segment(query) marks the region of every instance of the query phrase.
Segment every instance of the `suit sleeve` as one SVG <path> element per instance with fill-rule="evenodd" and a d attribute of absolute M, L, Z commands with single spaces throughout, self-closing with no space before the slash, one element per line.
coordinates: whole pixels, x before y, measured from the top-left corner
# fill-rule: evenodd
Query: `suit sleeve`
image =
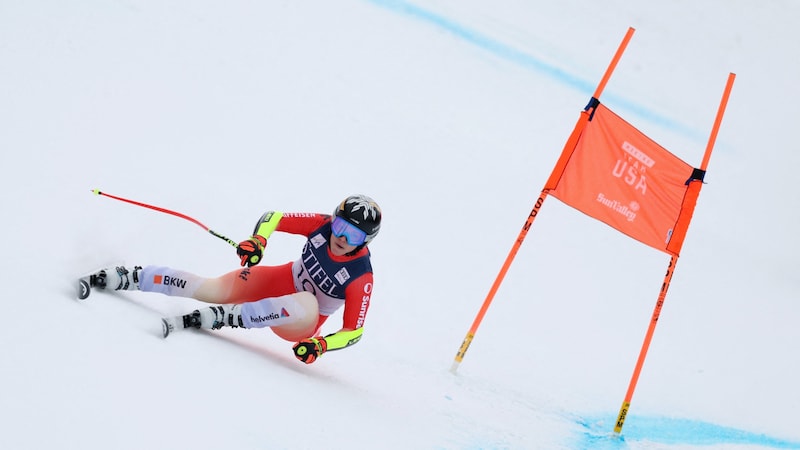
<path fill-rule="evenodd" d="M 330 220 L 330 215 L 315 213 L 282 213 L 282 216 L 275 230 L 277 231 L 308 236 L 320 227 L 326 222 Z"/>
<path fill-rule="evenodd" d="M 361 339 L 363 332 L 363 328 L 372 293 L 373 280 L 372 273 L 366 273 L 349 284 L 346 290 L 346 297 L 343 316 L 343 331 L 341 331 L 325 336 L 328 351 L 339 350 L 350 346 L 356 343 Z"/>

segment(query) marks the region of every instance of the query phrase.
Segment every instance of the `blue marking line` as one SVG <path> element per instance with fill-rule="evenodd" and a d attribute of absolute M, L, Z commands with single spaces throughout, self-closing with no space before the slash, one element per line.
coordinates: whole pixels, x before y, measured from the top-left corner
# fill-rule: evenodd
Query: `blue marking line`
<path fill-rule="evenodd" d="M 466 42 L 490 53 L 497 57 L 537 72 L 589 96 L 593 94 L 596 84 L 569 73 L 558 67 L 544 62 L 531 55 L 521 51 L 433 12 L 402 0 L 366 0 L 374 5 L 406 15 L 414 19 L 422 21 L 441 29 Z M 659 114 L 644 107 L 635 102 L 610 94 L 603 97 L 609 99 L 615 104 L 650 122 L 695 140 L 703 141 L 706 137 L 703 133 L 672 119 Z"/>
<path fill-rule="evenodd" d="M 717 446 L 722 445 L 750 445 L 773 449 L 800 449 L 800 442 L 796 442 L 701 421 L 678 418 L 660 417 L 628 416 L 620 436 L 613 433 L 614 416 L 582 419 L 577 422 L 587 430 L 576 439 L 575 448 L 605 450 L 628 448 L 627 442 L 650 442 L 669 445 Z"/>

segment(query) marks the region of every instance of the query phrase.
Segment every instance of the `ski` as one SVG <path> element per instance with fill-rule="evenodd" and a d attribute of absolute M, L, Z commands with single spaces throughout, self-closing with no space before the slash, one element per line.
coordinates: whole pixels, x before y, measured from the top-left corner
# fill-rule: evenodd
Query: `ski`
<path fill-rule="evenodd" d="M 78 299 L 82 300 L 86 300 L 94 289 L 105 290 L 107 281 L 107 269 L 99 269 L 77 279 L 77 290 L 76 294 Z M 171 334 L 190 328 L 200 328 L 200 313 L 195 311 L 195 313 L 172 317 L 165 317 L 161 318 L 162 326 L 162 334 L 165 339 Z M 127 276 L 130 272 L 123 265 L 119 265 L 115 267 L 118 275 L 115 282 L 120 281 L 120 286 L 122 286 L 123 275 L 125 283 L 129 282 Z M 138 283 L 138 273 L 134 272 L 132 279 Z M 137 265 L 133 271 L 142 270 Z M 114 275 L 114 269 L 112 269 L 110 274 Z M 127 283 L 123 288 L 127 290 Z"/>
<path fill-rule="evenodd" d="M 168 317 L 162 317 L 162 327 L 163 337 L 166 338 L 171 334 L 178 331 L 182 331 L 188 329 L 200 329 L 200 313 L 196 311 L 194 312 L 180 316 Z"/>
<path fill-rule="evenodd" d="M 105 274 L 99 271 L 80 277 L 77 281 L 77 299 L 84 300 L 89 297 L 93 288 L 105 289 Z"/>
<path fill-rule="evenodd" d="M 171 317 L 167 318 L 162 318 L 162 327 L 163 337 L 166 338 L 172 333 L 179 330 L 183 329 L 183 326 L 178 326 L 179 322 L 176 317 Z"/>
<path fill-rule="evenodd" d="M 89 281 L 82 278 L 78 280 L 78 289 L 77 293 L 78 299 L 82 300 L 87 299 L 91 292 L 91 289 Z"/>

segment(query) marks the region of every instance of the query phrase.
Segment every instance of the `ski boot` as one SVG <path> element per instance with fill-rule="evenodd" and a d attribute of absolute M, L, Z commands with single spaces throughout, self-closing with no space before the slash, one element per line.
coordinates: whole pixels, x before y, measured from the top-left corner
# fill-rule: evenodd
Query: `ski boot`
<path fill-rule="evenodd" d="M 181 316 L 166 318 L 162 318 L 162 329 L 164 339 L 172 332 L 193 328 L 196 329 L 205 329 L 216 330 L 226 326 L 234 328 L 240 327 L 244 327 L 241 315 L 241 304 L 222 304 L 193 311 L 192 313 Z"/>
<path fill-rule="evenodd" d="M 93 289 L 98 289 L 103 290 L 107 289 L 116 290 L 139 290 L 139 277 L 142 267 L 137 265 L 130 271 L 123 266 L 119 266 L 113 269 L 102 269 L 78 280 L 78 298 L 82 300 L 87 298 Z"/>

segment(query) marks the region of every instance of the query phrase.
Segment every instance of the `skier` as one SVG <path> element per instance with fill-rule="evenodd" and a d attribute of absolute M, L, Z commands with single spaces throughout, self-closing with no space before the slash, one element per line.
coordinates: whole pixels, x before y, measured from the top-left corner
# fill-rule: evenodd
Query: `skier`
<path fill-rule="evenodd" d="M 156 266 L 104 269 L 86 278 L 84 287 L 114 290 L 137 290 L 191 298 L 218 305 L 197 310 L 174 323 L 165 319 L 164 337 L 173 329 L 188 328 L 218 329 L 224 326 L 250 328 L 259 328 L 281 324 L 282 317 L 274 310 L 281 297 L 305 291 L 310 292 L 316 298 L 319 313 L 314 329 L 293 345 L 294 356 L 306 364 L 312 363 L 327 351 L 343 349 L 359 341 L 363 332 L 363 327 L 373 288 L 373 274 L 367 246 L 378 233 L 382 216 L 381 209 L 369 196 L 353 194 L 342 201 L 331 215 L 316 213 L 287 213 L 268 211 L 257 222 L 252 236 L 238 244 L 237 251 L 242 268 L 215 278 L 206 278 L 180 270 Z M 308 238 L 298 260 L 276 266 L 259 266 L 269 237 L 275 231 L 304 235 Z M 319 331 L 327 318 L 344 305 L 342 329 L 323 337 Z M 85 290 L 80 296 L 85 299 L 89 291 Z"/>

